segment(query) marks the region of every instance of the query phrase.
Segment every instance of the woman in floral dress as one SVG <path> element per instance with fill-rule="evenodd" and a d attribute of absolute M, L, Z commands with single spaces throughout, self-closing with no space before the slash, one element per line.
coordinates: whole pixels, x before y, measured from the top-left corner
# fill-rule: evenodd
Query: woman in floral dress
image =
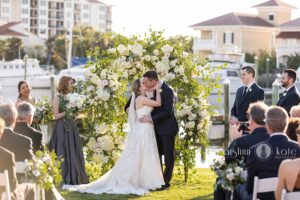
<path fill-rule="evenodd" d="M 56 121 L 54 131 L 51 137 L 50 144 L 50 150 L 55 150 L 57 156 L 63 158 L 62 167 L 62 172 L 63 184 L 77 185 L 79 184 L 88 183 L 88 178 L 85 171 L 84 159 L 78 128 L 74 120 L 75 119 L 70 118 L 65 109 L 66 105 L 65 106 L 66 101 L 65 100 L 66 96 L 74 90 L 74 85 L 75 81 L 72 77 L 68 76 L 62 76 L 59 81 L 58 87 L 57 89 L 58 95 L 54 97 L 52 104 L 54 117 Z"/>

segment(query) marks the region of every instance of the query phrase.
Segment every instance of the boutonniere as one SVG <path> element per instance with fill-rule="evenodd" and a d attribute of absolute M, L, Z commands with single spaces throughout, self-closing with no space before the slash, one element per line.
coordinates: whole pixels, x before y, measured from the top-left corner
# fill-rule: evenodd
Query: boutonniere
<path fill-rule="evenodd" d="M 161 93 L 164 91 L 161 89 L 158 91 Z"/>
<path fill-rule="evenodd" d="M 249 87 L 248 92 L 251 92 L 253 90 L 250 88 Z"/>
<path fill-rule="evenodd" d="M 287 92 L 284 92 L 282 96 L 283 96 L 283 97 L 287 95 Z"/>

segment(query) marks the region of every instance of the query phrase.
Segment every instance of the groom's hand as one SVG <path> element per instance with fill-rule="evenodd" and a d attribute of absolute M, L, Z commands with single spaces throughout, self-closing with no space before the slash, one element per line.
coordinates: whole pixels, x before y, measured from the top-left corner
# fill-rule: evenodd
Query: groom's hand
<path fill-rule="evenodd" d="M 153 122 L 151 116 L 148 116 L 144 115 L 143 117 L 139 118 L 139 121 L 143 123 L 152 123 Z"/>

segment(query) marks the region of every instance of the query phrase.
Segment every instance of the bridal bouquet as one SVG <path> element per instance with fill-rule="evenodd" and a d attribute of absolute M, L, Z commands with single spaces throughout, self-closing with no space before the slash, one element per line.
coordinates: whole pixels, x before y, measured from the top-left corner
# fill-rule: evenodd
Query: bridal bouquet
<path fill-rule="evenodd" d="M 44 124 L 54 119 L 53 113 L 52 111 L 52 107 L 49 101 L 48 97 L 42 97 L 37 103 L 36 101 L 35 107 L 36 109 L 34 114 L 34 118 L 38 119 L 38 121 L 42 124 Z"/>
<path fill-rule="evenodd" d="M 216 184 L 216 187 L 220 187 L 225 190 L 230 191 L 232 192 L 237 185 L 245 182 L 245 178 L 242 178 L 243 167 L 245 167 L 245 164 L 243 160 L 237 161 L 232 162 L 228 164 L 225 163 L 225 159 L 224 156 L 223 156 L 218 159 L 214 159 L 213 163 L 210 167 L 216 174 L 218 176 L 218 180 Z"/>
<path fill-rule="evenodd" d="M 61 97 L 60 100 L 60 110 L 66 111 L 67 114 L 66 117 L 71 119 L 75 119 L 79 112 L 83 111 L 85 107 L 85 96 L 77 93 L 71 93 L 69 94 Z"/>
<path fill-rule="evenodd" d="M 28 177 L 36 183 L 47 190 L 51 189 L 54 184 L 59 185 L 60 184 L 62 180 L 61 171 L 61 160 L 57 158 L 57 157 L 54 151 L 50 152 L 46 149 L 42 151 L 37 151 L 35 156 L 30 160 L 25 160 L 26 164 L 26 168 L 25 170 Z"/>

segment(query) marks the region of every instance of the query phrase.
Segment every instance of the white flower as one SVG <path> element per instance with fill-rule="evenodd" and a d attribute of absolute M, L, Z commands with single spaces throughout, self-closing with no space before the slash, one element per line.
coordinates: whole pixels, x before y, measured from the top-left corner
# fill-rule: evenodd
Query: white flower
<path fill-rule="evenodd" d="M 189 115 L 189 118 L 187 118 L 191 121 L 196 119 L 197 115 L 196 114 L 193 114 Z"/>
<path fill-rule="evenodd" d="M 50 154 L 46 154 L 42 157 L 42 161 L 47 164 L 49 165 L 51 163 L 51 159 L 49 155 Z"/>
<path fill-rule="evenodd" d="M 96 127 L 95 125 L 96 133 L 100 134 L 104 134 L 108 132 L 110 130 L 108 125 L 105 123 L 100 123 L 102 124 L 97 124 Z"/>
<path fill-rule="evenodd" d="M 225 163 L 225 158 L 224 157 L 220 157 L 220 159 L 218 160 L 221 166 L 223 166 Z"/>
<path fill-rule="evenodd" d="M 97 144 L 97 142 L 95 138 L 94 137 L 90 137 L 92 138 L 89 138 L 89 143 L 88 141 L 87 145 L 90 150 L 94 150 L 96 148 Z"/>
<path fill-rule="evenodd" d="M 236 175 L 240 175 L 240 174 L 242 170 L 242 168 L 238 166 L 234 168 L 234 170 L 236 174 Z"/>
<path fill-rule="evenodd" d="M 235 178 L 235 174 L 234 173 L 230 173 L 226 175 L 226 178 L 230 181 L 234 180 Z"/>
<path fill-rule="evenodd" d="M 162 50 L 164 54 L 168 54 L 172 52 L 173 51 L 173 47 L 170 46 L 166 44 L 167 45 L 165 45 L 160 49 Z"/>
<path fill-rule="evenodd" d="M 154 55 L 157 56 L 159 55 L 159 52 L 156 48 L 153 52 Z"/>
<path fill-rule="evenodd" d="M 168 73 L 165 78 L 167 80 L 171 80 L 175 79 L 175 74 L 173 73 Z"/>
<path fill-rule="evenodd" d="M 187 58 L 188 57 L 188 53 L 187 52 L 183 52 L 182 54 L 183 58 Z"/>
<path fill-rule="evenodd" d="M 139 44 L 134 44 L 132 48 L 132 53 L 137 56 L 142 56 L 143 51 L 143 47 Z"/>
<path fill-rule="evenodd" d="M 33 170 L 32 172 L 35 177 L 37 177 L 41 175 L 39 170 Z"/>
<path fill-rule="evenodd" d="M 116 49 L 114 48 L 109 48 L 108 51 L 110 53 L 115 53 L 116 51 Z"/>
<path fill-rule="evenodd" d="M 151 56 L 147 55 L 143 58 L 147 61 L 150 61 L 151 60 Z"/>
<path fill-rule="evenodd" d="M 107 136 L 102 136 L 104 137 L 98 138 L 100 140 L 98 140 L 100 148 L 101 148 L 106 151 L 112 151 L 115 147 L 113 142 L 112 139 Z"/>
<path fill-rule="evenodd" d="M 175 67 L 174 71 L 177 73 L 181 74 L 179 75 L 184 75 L 184 67 L 182 66 L 177 66 L 179 67 Z"/>
<path fill-rule="evenodd" d="M 102 89 L 98 89 L 96 92 L 97 97 L 101 100 L 106 101 L 108 101 L 110 98 L 110 93 L 107 91 Z"/>
<path fill-rule="evenodd" d="M 201 130 L 202 128 L 202 124 L 200 122 L 197 126 L 197 130 Z"/>
<path fill-rule="evenodd" d="M 118 125 L 114 124 L 111 126 L 111 131 L 112 133 L 116 133 L 118 130 Z"/>
<path fill-rule="evenodd" d="M 126 55 L 127 48 L 123 45 L 121 43 L 119 46 L 118 44 L 117 51 L 118 51 L 120 55 Z"/>
<path fill-rule="evenodd" d="M 106 80 L 102 80 L 101 85 L 104 87 L 108 85 L 108 81 Z"/>
<path fill-rule="evenodd" d="M 186 122 L 185 127 L 188 129 L 193 129 L 195 126 L 195 122 L 193 121 L 191 121 L 187 123 Z"/>

